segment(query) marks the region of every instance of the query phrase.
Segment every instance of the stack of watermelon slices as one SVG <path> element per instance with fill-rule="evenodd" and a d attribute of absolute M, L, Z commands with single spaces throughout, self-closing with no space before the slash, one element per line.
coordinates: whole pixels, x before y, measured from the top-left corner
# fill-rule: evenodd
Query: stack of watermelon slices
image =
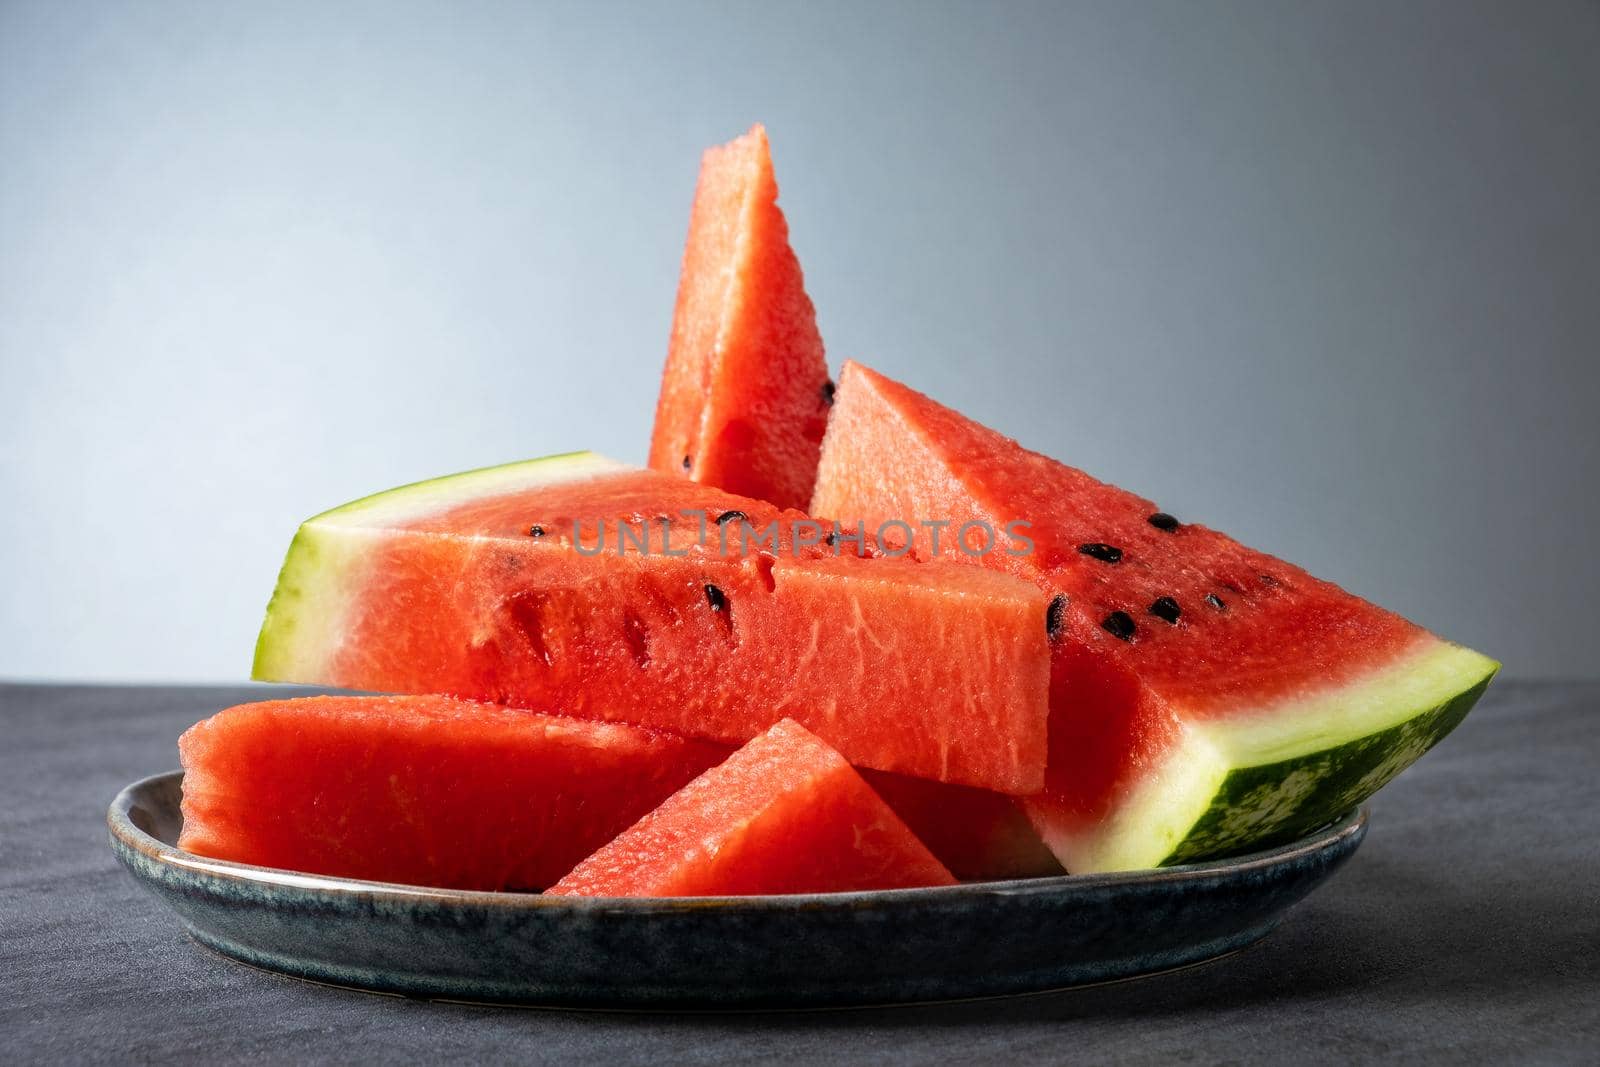
<path fill-rule="evenodd" d="M 261 701 L 223 711 L 183 735 L 185 849 L 213 857 L 324 874 L 446 887 L 599 896 L 677 896 L 882 889 L 1159 866 L 1244 852 L 1307 833 L 1364 800 L 1460 723 L 1499 665 L 1273 558 L 1037 453 L 863 366 L 847 363 L 835 388 L 781 209 L 765 132 L 758 127 L 703 159 L 647 470 L 582 452 L 468 472 L 374 495 L 308 520 L 294 537 L 257 644 L 254 678 L 400 694 Z"/>

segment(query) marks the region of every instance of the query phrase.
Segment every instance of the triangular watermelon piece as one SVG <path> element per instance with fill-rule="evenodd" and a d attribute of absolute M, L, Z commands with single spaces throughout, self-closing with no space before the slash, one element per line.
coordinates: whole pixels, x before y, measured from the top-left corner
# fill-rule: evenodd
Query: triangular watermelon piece
<path fill-rule="evenodd" d="M 585 860 L 549 890 L 551 894 L 581 896 L 714 896 L 871 890 L 954 884 L 953 877 L 840 755 L 792 720 L 784 720 L 679 791 L 625 832 Z"/>
<path fill-rule="evenodd" d="M 1206 527 L 1178 521 L 1150 502 L 1037 453 L 859 364 L 846 365 L 819 469 L 812 513 L 875 529 L 885 520 L 947 521 L 940 556 L 996 567 L 1031 580 L 1053 598 L 1047 626 L 1054 644 L 1047 785 L 1044 794 L 1020 800 L 1065 868 L 1074 873 L 1162 865 L 1233 852 L 1304 834 L 1356 805 L 1411 763 L 1462 719 L 1499 667 L 1495 662 Z M 985 523 L 998 539 L 994 551 L 970 556 L 953 543 L 963 522 Z M 914 530 L 917 553 L 932 556 L 934 529 L 919 524 Z M 984 547 L 982 527 L 971 528 L 968 548 Z"/>
<path fill-rule="evenodd" d="M 822 342 L 782 212 L 765 130 L 758 124 L 745 136 L 705 152 L 695 196 L 650 452 L 650 467 L 789 508 L 803 509 L 810 498 L 831 392 Z"/>
<path fill-rule="evenodd" d="M 725 748 L 615 724 L 587 722 L 441 696 L 379 697 L 321 696 L 243 704 L 223 711 L 189 729 L 178 742 L 184 775 L 180 847 L 198 855 L 308 873 L 473 890 L 542 889 L 726 754 Z"/>

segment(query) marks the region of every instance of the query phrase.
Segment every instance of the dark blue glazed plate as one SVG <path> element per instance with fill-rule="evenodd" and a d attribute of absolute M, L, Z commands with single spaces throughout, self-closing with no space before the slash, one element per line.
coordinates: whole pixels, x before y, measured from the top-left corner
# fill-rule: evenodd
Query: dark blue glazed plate
<path fill-rule="evenodd" d="M 1107 875 L 1066 876 L 913 890 L 735 898 L 583 899 L 444 890 L 308 875 L 203 858 L 179 850 L 181 771 L 135 782 L 116 797 L 107 814 L 112 848 L 134 877 L 175 911 L 199 942 L 240 961 L 309 980 L 427 998 L 609 1008 L 795 1008 L 944 1000 L 1014 994 L 1134 977 L 1213 959 L 1254 943 L 1352 854 L 1366 834 L 1367 814 L 1360 810 L 1293 844 L 1224 861 Z"/>

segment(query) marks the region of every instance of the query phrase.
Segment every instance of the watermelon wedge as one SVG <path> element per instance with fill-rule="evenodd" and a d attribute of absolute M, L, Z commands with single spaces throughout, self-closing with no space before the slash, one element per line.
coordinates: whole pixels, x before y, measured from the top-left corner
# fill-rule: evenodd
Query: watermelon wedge
<path fill-rule="evenodd" d="M 1044 597 L 1025 581 L 968 567 L 845 554 L 802 515 L 667 475 L 579 453 L 442 478 L 370 497 L 306 521 L 292 543 L 258 641 L 253 677 L 386 692 L 441 693 L 593 719 L 619 721 L 730 744 L 740 744 L 786 717 L 793 717 L 859 765 L 1011 793 L 1035 792 L 1043 786 L 1049 666 Z"/>
<path fill-rule="evenodd" d="M 720 765 L 708 770 L 570 872 L 548 891 L 556 895 L 624 897 L 709 896 L 873 890 L 954 884 L 954 878 L 839 754 L 792 720 L 784 720 L 744 746 Z"/>
<path fill-rule="evenodd" d="M 1042 795 L 1021 801 L 1053 852 L 1072 873 L 1148 867 L 1219 855 L 1305 834 L 1362 801 L 1458 725 L 1498 669 L 1497 663 L 1215 531 L 1173 519 L 1152 503 L 1036 453 L 867 368 L 850 363 L 844 371 L 820 466 L 812 511 L 875 529 L 886 519 L 949 520 L 941 557 L 985 564 L 1032 580 L 1053 599 L 1048 624 L 1054 644 L 1048 785 Z M 950 545 L 969 520 L 1001 531 L 1017 520 L 1027 522 L 1028 551 L 971 555 Z M 934 556 L 932 528 L 913 528 L 916 551 Z M 973 527 L 968 546 L 982 548 L 982 528 Z"/>
<path fill-rule="evenodd" d="M 781 208 L 765 130 L 758 124 L 745 136 L 705 152 L 695 195 L 649 458 L 650 467 L 790 508 L 803 509 L 809 500 L 831 395 L 823 346 Z"/>
<path fill-rule="evenodd" d="M 725 755 L 726 749 L 615 724 L 587 722 L 437 696 L 387 697 L 325 696 L 257 702 L 229 708 L 187 730 L 178 743 L 184 771 L 180 847 L 198 855 L 317 874 L 461 889 L 542 889 Z"/>

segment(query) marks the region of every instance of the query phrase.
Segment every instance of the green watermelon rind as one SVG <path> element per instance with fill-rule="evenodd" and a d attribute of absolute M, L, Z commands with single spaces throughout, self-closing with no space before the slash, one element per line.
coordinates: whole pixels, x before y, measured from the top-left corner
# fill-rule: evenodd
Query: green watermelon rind
<path fill-rule="evenodd" d="M 1458 726 L 1485 691 L 1499 665 L 1469 688 L 1397 725 L 1334 747 L 1278 762 L 1234 769 L 1222 782 L 1205 813 L 1191 827 L 1185 839 L 1157 865 L 1168 866 L 1281 844 L 1303 837 L 1349 811 L 1375 793 Z M 1313 790 L 1296 798 L 1297 782 L 1315 783 Z"/>
<path fill-rule="evenodd" d="M 554 484 L 632 467 L 589 451 L 577 451 L 482 468 L 420 481 L 363 497 L 317 515 L 301 524 L 291 542 L 256 643 L 251 679 L 272 682 L 315 682 L 322 663 L 335 652 L 347 602 L 362 584 L 369 540 L 388 526 L 482 497 L 502 488 L 507 492 L 539 484 Z"/>
<path fill-rule="evenodd" d="M 1251 850 L 1303 836 L 1354 808 L 1411 764 L 1459 724 L 1501 666 L 1478 652 L 1428 636 L 1409 652 L 1359 678 L 1262 709 L 1243 709 L 1225 718 L 1183 722 L 1178 742 L 1153 766 L 1146 766 L 1104 819 L 1068 829 L 1043 805 L 1034 814 L 1036 827 L 1068 872 L 1087 873 L 1161 867 Z"/>

